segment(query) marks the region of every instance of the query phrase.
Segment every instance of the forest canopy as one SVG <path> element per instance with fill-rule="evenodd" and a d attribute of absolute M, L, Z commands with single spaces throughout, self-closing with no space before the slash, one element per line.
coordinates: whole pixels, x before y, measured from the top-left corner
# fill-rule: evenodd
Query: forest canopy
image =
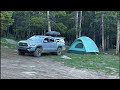
<path fill-rule="evenodd" d="M 103 49 L 107 50 L 110 48 L 115 49 L 117 43 L 118 42 L 119 45 L 119 40 L 117 41 L 117 39 L 120 35 L 119 33 L 120 31 L 118 30 L 120 26 L 118 21 L 120 20 L 120 12 L 118 11 L 48 11 L 50 12 L 46 11 L 0 11 L 1 15 L 0 19 L 1 25 L 0 30 L 1 28 L 1 37 L 8 37 L 8 38 L 12 37 L 17 40 L 26 39 L 29 37 L 31 37 L 33 35 L 45 35 L 45 33 L 51 30 L 52 31 L 57 31 L 61 33 L 62 37 L 65 37 L 66 44 L 69 45 L 78 37 L 83 36 L 87 36 L 94 40 L 98 47 L 104 46 L 105 48 Z"/>

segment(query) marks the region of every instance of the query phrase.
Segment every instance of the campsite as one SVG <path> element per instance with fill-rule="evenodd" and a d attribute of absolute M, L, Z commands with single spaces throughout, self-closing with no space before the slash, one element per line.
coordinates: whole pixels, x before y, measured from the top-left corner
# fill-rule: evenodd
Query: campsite
<path fill-rule="evenodd" d="M 36 58 L 29 54 L 27 54 L 24 56 L 22 56 L 18 55 L 16 49 L 13 49 L 13 48 L 12 44 L 11 47 L 12 49 L 4 47 L 1 48 L 1 79 L 119 79 L 119 59 L 117 56 L 109 55 L 102 55 L 104 54 L 96 55 L 92 55 L 86 54 L 88 55 L 83 55 L 68 53 L 64 54 L 60 56 L 58 56 L 50 54 L 43 54 L 40 58 Z M 63 58 L 63 55 L 65 55 L 71 59 L 66 58 L 65 56 Z M 108 60 L 109 58 L 109 62 Z"/>
<path fill-rule="evenodd" d="M 120 62 L 119 60 L 120 48 L 119 49 L 120 43 L 120 12 L 114 11 L 1 11 L 1 18 L 0 16 L 1 24 L 1 78 L 4 79 L 120 79 L 120 70 L 119 66 Z M 36 39 L 31 39 L 32 36 L 37 36 L 43 39 L 43 36 L 52 38 L 54 39 L 49 39 L 47 43 L 44 39 L 41 45 L 37 38 L 37 42 L 33 41 Z M 19 54 L 19 49 L 24 51 L 26 50 L 29 51 L 23 54 L 25 55 Z M 33 52 L 42 54 L 39 56 L 34 56 Z M 35 51 L 29 52 L 30 49 L 35 47 Z M 41 51 L 36 51 L 40 49 L 38 48 L 42 48 Z M 60 52 L 60 54 L 56 54 L 56 52 Z M 60 48 L 61 51 L 56 51 Z M 66 48 L 62 50 L 63 46 Z M 54 49 L 54 52 L 50 51 Z M 44 49 L 45 53 L 42 53 Z"/>

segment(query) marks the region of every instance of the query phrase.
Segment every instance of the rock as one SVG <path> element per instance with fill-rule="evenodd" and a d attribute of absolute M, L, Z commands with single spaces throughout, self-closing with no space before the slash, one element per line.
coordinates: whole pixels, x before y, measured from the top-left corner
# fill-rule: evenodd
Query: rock
<path fill-rule="evenodd" d="M 36 74 L 38 72 L 22 72 L 23 74 L 32 75 Z"/>
<path fill-rule="evenodd" d="M 17 50 L 13 50 L 16 52 L 17 52 Z"/>
<path fill-rule="evenodd" d="M 108 53 L 103 53 L 106 55 L 108 55 Z"/>
<path fill-rule="evenodd" d="M 6 46 L 4 46 L 4 48 L 9 48 Z"/>
<path fill-rule="evenodd" d="M 71 59 L 71 58 L 65 55 L 64 55 L 62 56 L 61 57 L 61 58 L 66 59 Z"/>

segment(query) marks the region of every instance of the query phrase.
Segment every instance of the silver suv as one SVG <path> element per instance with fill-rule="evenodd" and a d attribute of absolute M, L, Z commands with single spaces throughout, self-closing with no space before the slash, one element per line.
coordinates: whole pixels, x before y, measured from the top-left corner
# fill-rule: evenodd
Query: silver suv
<path fill-rule="evenodd" d="M 24 55 L 26 53 L 33 53 L 33 55 L 37 57 L 41 56 L 42 53 L 56 53 L 57 55 L 61 55 L 61 52 L 65 50 L 65 43 L 63 42 L 64 40 L 64 38 L 60 38 L 56 37 L 48 36 L 34 35 L 36 36 L 33 36 L 26 40 L 22 40 L 18 42 L 17 46 L 18 54 L 20 55 Z"/>

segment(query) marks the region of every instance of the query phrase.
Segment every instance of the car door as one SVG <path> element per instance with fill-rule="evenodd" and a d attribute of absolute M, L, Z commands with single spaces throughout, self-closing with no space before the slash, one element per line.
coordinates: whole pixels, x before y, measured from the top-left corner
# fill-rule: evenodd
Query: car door
<path fill-rule="evenodd" d="M 57 44 L 55 40 L 53 39 L 55 38 L 50 38 L 50 42 L 49 45 L 50 43 L 50 48 L 51 52 L 52 52 L 56 51 L 57 47 Z"/>
<path fill-rule="evenodd" d="M 48 52 L 50 47 L 49 42 L 49 38 L 45 38 L 43 41 L 43 48 L 44 52 Z"/>
<path fill-rule="evenodd" d="M 43 46 L 44 52 L 55 52 L 57 47 L 57 43 L 55 42 L 54 38 L 45 38 L 43 42 Z"/>

